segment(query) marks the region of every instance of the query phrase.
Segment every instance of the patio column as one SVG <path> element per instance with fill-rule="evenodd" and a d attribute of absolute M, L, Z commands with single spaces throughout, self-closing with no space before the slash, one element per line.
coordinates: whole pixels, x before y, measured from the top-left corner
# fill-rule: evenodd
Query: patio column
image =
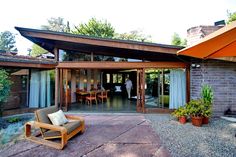
<path fill-rule="evenodd" d="M 145 112 L 145 69 L 138 69 L 137 72 L 137 104 L 136 108 L 137 112 Z"/>
<path fill-rule="evenodd" d="M 59 107 L 58 106 L 58 96 L 59 92 L 58 94 L 58 89 L 59 81 L 58 83 L 59 79 L 59 71 L 57 67 L 56 66 L 55 73 L 55 106 Z M 55 56 L 54 57 L 55 62 L 59 63 L 58 62 L 58 58 L 59 60 L 58 55 L 58 48 L 55 47 L 53 51 Z"/>
<path fill-rule="evenodd" d="M 142 78 L 141 76 L 142 87 L 141 98 L 142 96 L 141 101 L 142 99 L 141 106 L 143 114 L 145 111 L 145 82 L 146 84 L 145 77 L 145 68 L 142 69 L 142 75 L 141 73 Z"/>
<path fill-rule="evenodd" d="M 65 96 L 65 111 L 69 110 L 68 109 L 68 101 L 69 97 L 67 96 L 69 95 L 68 91 L 69 93 L 68 88 L 68 69 L 65 69 L 65 89 L 66 87 Z"/>
<path fill-rule="evenodd" d="M 186 69 L 186 102 L 189 102 L 190 100 L 190 65 L 188 65 L 188 67 Z"/>
<path fill-rule="evenodd" d="M 54 59 L 57 63 L 59 60 L 59 54 L 58 56 L 59 51 L 58 48 L 55 47 L 53 51 L 54 53 Z"/>
<path fill-rule="evenodd" d="M 55 106 L 59 107 L 58 106 L 58 89 L 59 81 L 58 83 L 59 79 L 59 71 L 57 67 L 55 70 Z"/>
<path fill-rule="evenodd" d="M 63 69 L 60 69 L 59 83 L 60 91 L 60 109 L 62 109 L 63 103 L 63 93 L 64 95 L 63 86 Z"/>
<path fill-rule="evenodd" d="M 136 80 L 137 84 L 137 95 L 136 93 L 137 97 L 137 101 L 136 104 L 137 102 L 136 107 L 136 111 L 139 112 L 140 112 L 140 71 L 141 70 L 137 69 L 137 82 Z"/>

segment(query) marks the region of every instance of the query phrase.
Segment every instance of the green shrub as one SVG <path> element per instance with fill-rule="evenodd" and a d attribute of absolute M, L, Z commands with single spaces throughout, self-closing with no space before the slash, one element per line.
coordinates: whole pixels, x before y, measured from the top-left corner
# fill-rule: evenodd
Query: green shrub
<path fill-rule="evenodd" d="M 10 123 L 13 123 L 21 121 L 21 118 L 17 117 L 12 117 L 6 120 Z"/>
<path fill-rule="evenodd" d="M 208 117 L 210 117 L 212 114 L 212 107 L 214 96 L 213 91 L 211 86 L 207 85 L 203 85 L 201 95 L 203 101 L 205 106 L 203 113 L 203 116 Z"/>
<path fill-rule="evenodd" d="M 201 92 L 201 96 L 204 102 L 204 103 L 211 104 L 213 103 L 214 94 L 213 93 L 212 87 L 209 85 L 203 85 L 202 88 Z"/>
<path fill-rule="evenodd" d="M 188 103 L 186 104 L 186 108 L 189 115 L 196 117 L 201 116 L 203 116 L 205 107 L 204 101 L 202 99 L 198 99 L 196 100 L 192 100 Z"/>
<path fill-rule="evenodd" d="M 0 116 L 2 116 L 3 108 L 3 101 L 4 103 L 7 99 L 10 92 L 10 89 L 12 82 L 11 80 L 10 82 L 9 75 L 4 69 L 0 69 Z"/>
<path fill-rule="evenodd" d="M 180 107 L 173 112 L 172 115 L 176 117 L 177 118 L 184 116 L 188 116 L 188 113 L 185 107 L 186 106 L 182 106 Z"/>

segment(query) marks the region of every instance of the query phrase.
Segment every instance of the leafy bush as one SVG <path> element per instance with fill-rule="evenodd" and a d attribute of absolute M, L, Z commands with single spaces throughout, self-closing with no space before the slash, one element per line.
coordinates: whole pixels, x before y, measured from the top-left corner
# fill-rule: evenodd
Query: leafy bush
<path fill-rule="evenodd" d="M 213 91 L 211 87 L 212 86 L 207 85 L 203 85 L 201 92 L 201 96 L 205 104 L 206 103 L 212 104 L 213 102 L 213 100 L 214 96 Z"/>
<path fill-rule="evenodd" d="M 186 108 L 189 114 L 190 115 L 195 117 L 202 116 L 203 116 L 204 111 L 205 107 L 204 101 L 202 99 L 198 99 L 196 100 L 192 100 L 188 103 L 186 104 Z"/>
<path fill-rule="evenodd" d="M 188 116 L 188 113 L 185 106 L 181 106 L 173 112 L 172 115 L 176 117 L 177 118 L 184 116 Z"/>
<path fill-rule="evenodd" d="M 2 116 L 3 106 L 3 102 L 6 101 L 7 98 L 10 92 L 10 89 L 12 82 L 11 80 L 10 82 L 9 75 L 4 69 L 0 69 L 0 116 Z"/>
<path fill-rule="evenodd" d="M 13 123 L 21 121 L 21 118 L 17 117 L 12 117 L 7 120 L 9 123 Z"/>
<path fill-rule="evenodd" d="M 212 114 L 212 107 L 214 96 L 213 91 L 211 87 L 212 86 L 206 85 L 205 84 L 202 88 L 201 96 L 205 106 L 203 113 L 203 116 L 208 117 L 210 117 Z"/>

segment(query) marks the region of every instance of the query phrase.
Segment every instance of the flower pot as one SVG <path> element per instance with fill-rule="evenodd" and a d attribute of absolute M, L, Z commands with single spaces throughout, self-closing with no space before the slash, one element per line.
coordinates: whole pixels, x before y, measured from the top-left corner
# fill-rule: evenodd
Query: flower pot
<path fill-rule="evenodd" d="M 203 117 L 202 122 L 202 124 L 208 124 L 209 122 L 209 117 Z"/>
<path fill-rule="evenodd" d="M 203 118 L 198 116 L 198 117 L 193 116 L 191 117 L 192 123 L 192 125 L 200 127 L 202 126 L 202 120 Z"/>
<path fill-rule="evenodd" d="M 184 116 L 182 116 L 178 118 L 180 123 L 183 124 L 185 124 L 187 120 L 188 119 Z"/>

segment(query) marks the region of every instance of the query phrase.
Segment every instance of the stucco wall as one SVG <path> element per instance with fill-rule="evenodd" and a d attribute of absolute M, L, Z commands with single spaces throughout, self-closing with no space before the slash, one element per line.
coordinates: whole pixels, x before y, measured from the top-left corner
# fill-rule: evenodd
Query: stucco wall
<path fill-rule="evenodd" d="M 219 116 L 223 114 L 225 110 L 226 110 L 230 107 L 232 110 L 236 110 L 236 63 L 223 61 L 211 60 L 209 61 L 192 61 L 192 63 L 196 63 L 200 65 L 200 68 L 192 68 L 191 66 L 191 89 L 190 91 L 191 99 L 195 99 L 200 97 L 201 87 L 203 84 L 207 84 L 211 85 L 214 91 L 214 102 L 213 106 L 214 116 Z"/>

